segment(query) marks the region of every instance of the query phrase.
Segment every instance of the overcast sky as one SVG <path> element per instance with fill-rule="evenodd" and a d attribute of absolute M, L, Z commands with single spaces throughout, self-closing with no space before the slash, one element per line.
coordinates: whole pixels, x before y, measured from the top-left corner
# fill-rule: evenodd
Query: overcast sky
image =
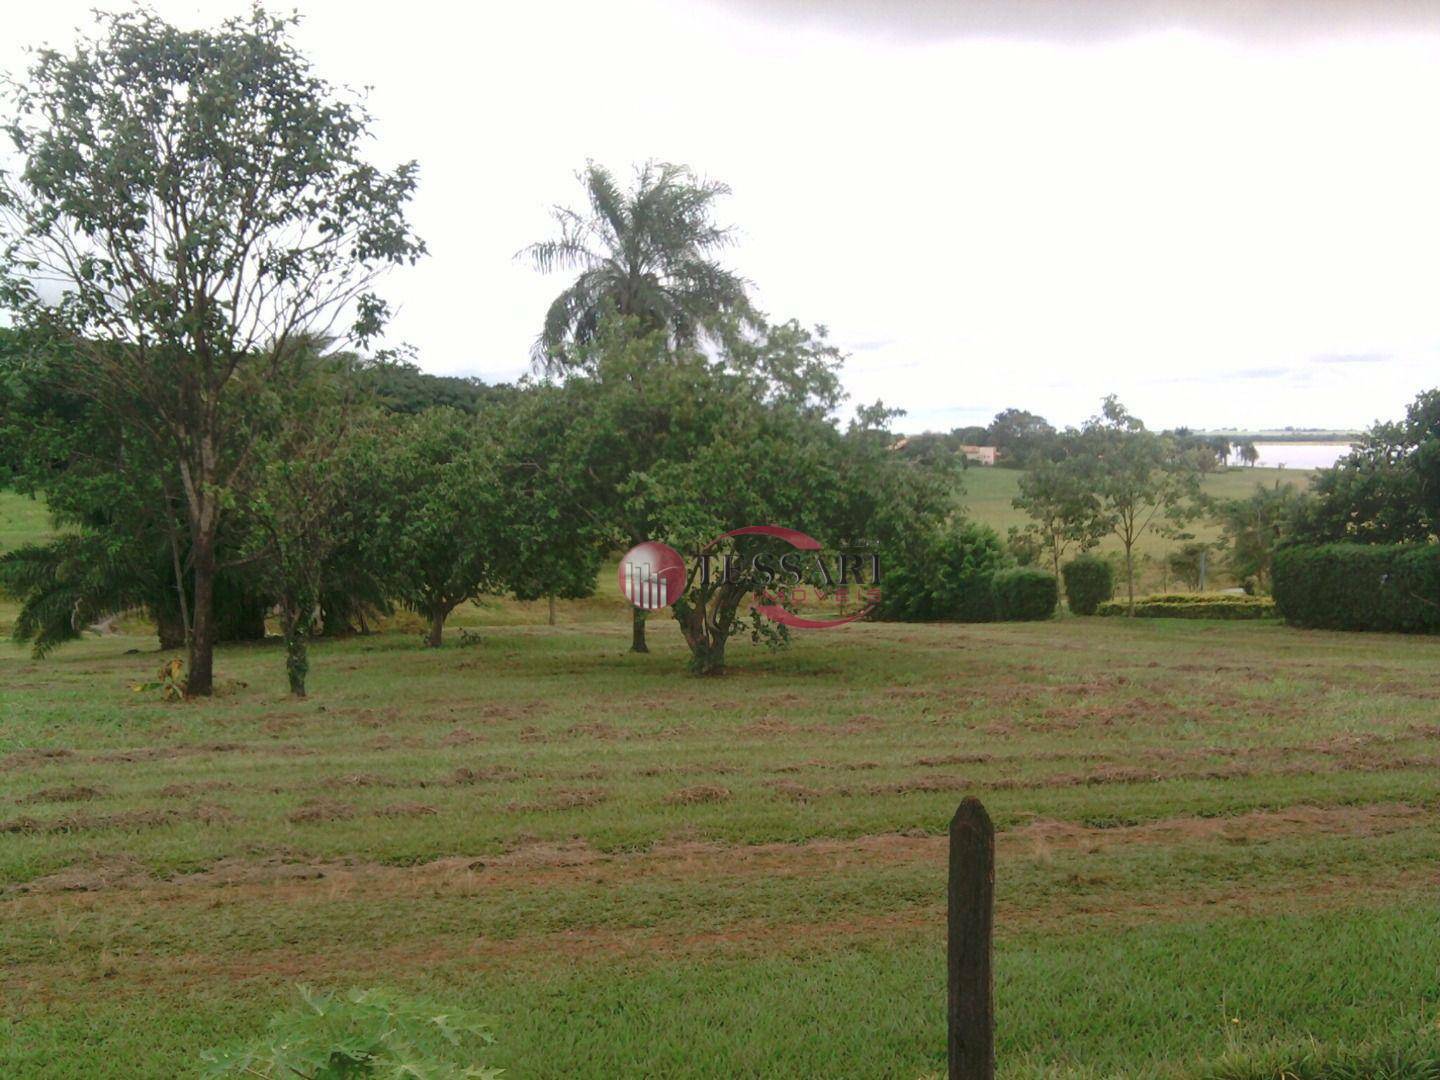
<path fill-rule="evenodd" d="M 300 0 L 302 43 L 330 79 L 373 88 L 377 162 L 419 159 L 422 178 L 414 215 L 432 255 L 384 283 L 400 310 L 391 338 L 416 345 L 424 369 L 507 381 L 521 375 L 547 300 L 563 285 L 512 259 L 519 247 L 549 234 L 548 205 L 581 199 L 573 173 L 590 157 L 621 171 L 647 156 L 685 163 L 734 187 L 720 213 L 740 230 L 728 260 L 750 279 L 771 316 L 825 324 L 851 356 L 845 381 L 856 401 L 883 400 L 908 410 L 907 431 L 975 423 L 1012 404 L 1078 423 L 1113 391 L 1152 426 L 1355 426 L 1398 415 L 1419 389 L 1440 384 L 1440 3 L 1057 3 L 820 0 L 481 4 Z M 51 0 L 6 11 L 0 66 L 19 71 L 24 43 L 66 43 L 96 0 Z M 158 11 L 182 24 L 209 22 L 248 5 L 228 0 L 157 0 Z"/>

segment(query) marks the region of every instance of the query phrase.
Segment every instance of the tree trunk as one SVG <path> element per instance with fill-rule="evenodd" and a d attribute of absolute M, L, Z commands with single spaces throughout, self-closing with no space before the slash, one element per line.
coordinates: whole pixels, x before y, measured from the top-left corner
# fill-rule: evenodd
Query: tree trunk
<path fill-rule="evenodd" d="M 648 653 L 648 647 L 646 643 L 645 624 L 645 611 L 638 607 L 632 607 L 632 642 L 631 651 L 637 653 Z"/>
<path fill-rule="evenodd" d="M 1129 616 L 1134 616 L 1135 600 L 1133 565 L 1133 550 L 1131 545 L 1127 544 L 1125 550 L 1125 560 L 1127 580 L 1128 606 L 1128 612 Z"/>
<path fill-rule="evenodd" d="M 430 626 L 426 640 L 426 646 L 432 648 L 438 648 L 442 646 L 444 625 L 451 609 L 445 606 L 441 606 L 432 610 L 430 614 Z"/>
<path fill-rule="evenodd" d="M 307 628 L 303 625 L 304 620 L 297 614 L 294 604 L 282 604 L 282 618 L 286 655 L 286 668 L 290 691 L 293 696 L 299 698 L 307 697 L 305 683 L 308 672 Z"/>
<path fill-rule="evenodd" d="M 552 594 L 548 596 L 548 625 L 552 627 L 556 625 L 556 597 Z"/>
<path fill-rule="evenodd" d="M 187 697 L 210 696 L 213 692 L 213 659 L 215 632 L 214 592 L 216 569 L 213 531 L 208 536 L 202 530 L 192 542 L 194 598 L 186 687 Z"/>
<path fill-rule="evenodd" d="M 171 611 L 151 609 L 156 626 L 160 651 L 170 651 L 186 647 L 186 636 L 183 618 Z"/>
<path fill-rule="evenodd" d="M 726 639 L 722 638 L 717 641 L 708 640 L 698 644 L 692 644 L 692 652 L 691 669 L 695 675 L 714 676 L 723 675 L 725 671 L 725 661 Z"/>

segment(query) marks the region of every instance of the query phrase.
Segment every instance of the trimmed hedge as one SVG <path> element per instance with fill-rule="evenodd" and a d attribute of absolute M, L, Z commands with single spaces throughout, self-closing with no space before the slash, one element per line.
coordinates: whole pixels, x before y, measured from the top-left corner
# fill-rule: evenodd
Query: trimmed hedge
<path fill-rule="evenodd" d="M 1079 615 L 1094 615 L 1100 605 L 1113 597 L 1115 582 L 1114 568 L 1110 562 L 1094 555 L 1082 554 L 1062 567 L 1067 603 L 1072 613 Z"/>
<path fill-rule="evenodd" d="M 1138 617 L 1158 617 L 1204 619 L 1249 620 L 1272 617 L 1277 613 L 1275 602 L 1268 597 L 1206 593 L 1154 595 L 1136 598 L 1134 614 Z M 1113 600 L 1100 605 L 1097 613 L 1102 616 L 1124 616 L 1130 611 L 1125 600 Z"/>
<path fill-rule="evenodd" d="M 1376 545 L 1339 543 L 1283 547 L 1275 552 L 1272 591 L 1280 613 L 1291 625 L 1327 629 L 1427 633 L 1440 632 L 1440 544 Z"/>
<path fill-rule="evenodd" d="M 887 569 L 882 590 L 883 599 L 874 617 L 883 620 L 927 622 L 936 621 L 985 622 L 994 620 L 993 575 L 1011 565 L 1000 537 L 992 528 L 973 522 L 959 522 L 929 536 L 897 566 Z"/>
<path fill-rule="evenodd" d="M 1058 582 L 1052 574 L 1033 568 L 1022 568 L 998 571 L 992 579 L 995 618 L 1004 621 L 1036 621 L 1052 618 L 1058 605 L 1059 593 Z"/>

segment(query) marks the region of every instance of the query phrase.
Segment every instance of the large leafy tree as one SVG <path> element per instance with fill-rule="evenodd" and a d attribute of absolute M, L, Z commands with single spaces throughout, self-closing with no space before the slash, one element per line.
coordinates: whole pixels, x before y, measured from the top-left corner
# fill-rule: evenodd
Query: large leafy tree
<path fill-rule="evenodd" d="M 44 329 L 75 350 L 77 389 L 123 420 L 129 438 L 160 460 L 184 510 L 189 537 L 191 630 L 187 692 L 200 696 L 212 692 L 217 546 L 222 519 L 240 498 L 257 438 L 254 402 L 270 393 L 280 405 L 302 343 L 337 336 L 363 342 L 381 331 L 388 310 L 372 287 L 385 268 L 412 260 L 424 250 L 404 218 L 417 173 L 413 162 L 386 172 L 368 163 L 361 154 L 371 120 L 359 100 L 320 79 L 289 39 L 294 19 L 274 17 L 258 7 L 211 30 L 182 31 L 144 10 L 101 16 L 102 34 L 66 52 L 43 48 L 17 92 L 8 131 L 21 165 L 0 184 L 0 300 L 21 326 Z"/>
<path fill-rule="evenodd" d="M 696 177 L 686 166 L 652 161 L 636 167 L 633 186 L 627 191 L 610 171 L 591 161 L 578 176 L 587 196 L 585 208 L 556 207 L 553 212 L 559 235 L 522 250 L 540 272 L 575 271 L 575 279 L 552 301 L 532 353 L 537 367 L 555 374 L 585 363 L 587 345 L 596 342 L 609 314 L 617 318 L 613 324 L 638 337 L 658 336 L 668 350 L 687 348 L 753 318 L 744 280 L 717 262 L 716 255 L 733 241 L 731 228 L 716 223 L 713 204 L 730 191 L 723 183 Z M 646 652 L 644 615 L 637 608 L 632 617 L 632 650 Z"/>
<path fill-rule="evenodd" d="M 659 539 L 691 555 L 731 529 L 773 523 L 804 531 L 829 545 L 877 547 L 883 558 L 896 557 L 917 537 L 926 535 L 951 507 L 953 475 L 891 451 L 895 438 L 885 427 L 892 414 L 881 408 L 864 409 L 855 423 L 842 430 L 833 417 L 842 397 L 836 372 L 842 358 L 822 334 L 792 322 L 774 326 L 713 356 L 697 350 L 667 351 L 659 341 L 604 329 L 586 377 L 573 380 L 578 408 L 574 412 L 588 458 L 578 471 L 593 478 L 595 505 L 609 509 L 639 539 Z M 728 641 L 739 631 L 777 642 L 785 633 L 759 613 L 751 599 L 766 583 L 750 571 L 704 581 L 692 560 L 690 581 L 673 610 L 698 674 L 722 673 Z M 791 550 L 761 537 L 736 538 L 731 554 L 779 556 Z"/>
<path fill-rule="evenodd" d="M 1031 520 L 1023 532 L 1048 556 L 1053 574 L 1059 579 L 1061 559 L 1073 547 L 1085 552 L 1096 545 L 1107 530 L 1101 515 L 1094 474 L 1096 461 L 1079 454 L 1067 454 L 1056 461 L 1041 460 L 1019 478 L 1018 495 L 1011 501 L 1014 507 L 1025 511 Z M 1077 441 L 1073 434 L 1061 437 L 1061 445 L 1072 447 Z"/>
<path fill-rule="evenodd" d="M 336 612 L 326 609 L 327 594 L 354 595 L 358 578 L 376 574 L 381 563 L 345 556 L 371 532 L 373 503 L 368 497 L 371 478 L 382 470 L 387 446 L 377 413 L 351 404 L 337 380 L 318 380 L 304 389 L 302 419 L 257 446 L 253 467 L 256 473 L 243 509 L 244 556 L 255 578 L 274 602 L 285 647 L 288 683 L 292 695 L 305 698 L 309 641 Z M 381 583 L 359 582 L 361 595 L 379 595 Z"/>
<path fill-rule="evenodd" d="M 1398 421 L 1376 423 L 1360 440 L 1350 454 L 1316 476 L 1313 486 L 1315 498 L 1297 507 L 1296 532 L 1301 539 L 1316 541 L 1354 541 L 1368 543 L 1434 542 L 1440 535 L 1440 388 L 1421 393 L 1407 408 L 1406 416 Z"/>
<path fill-rule="evenodd" d="M 1055 428 L 1041 416 L 1018 408 L 1007 408 L 996 415 L 987 430 L 985 444 L 998 447 L 1006 464 L 1012 467 L 1027 467 L 1047 453 L 1056 437 Z"/>
<path fill-rule="evenodd" d="M 1087 421 L 1079 435 L 1080 452 L 1093 471 L 1099 526 L 1119 539 L 1123 549 L 1129 608 L 1134 611 L 1134 547 L 1146 534 L 1168 535 L 1199 512 L 1200 474 L 1193 456 L 1177 445 L 1173 437 L 1151 432 L 1112 395 L 1104 400 L 1101 413 Z"/>
<path fill-rule="evenodd" d="M 1213 504 L 1211 512 L 1222 528 L 1231 571 L 1237 579 L 1251 583 L 1261 590 L 1269 590 L 1275 549 L 1290 535 L 1295 517 L 1310 500 L 1292 485 L 1276 480 L 1272 487 L 1258 483 L 1248 497 L 1220 500 Z"/>
<path fill-rule="evenodd" d="M 389 493 L 373 523 L 377 550 L 384 553 L 390 595 L 427 621 L 426 645 L 440 647 L 445 623 L 454 608 L 485 593 L 499 591 L 504 575 L 503 510 L 508 492 L 502 489 L 498 445 L 476 419 L 449 407 L 429 409 L 405 420 L 397 427 L 381 466 Z"/>

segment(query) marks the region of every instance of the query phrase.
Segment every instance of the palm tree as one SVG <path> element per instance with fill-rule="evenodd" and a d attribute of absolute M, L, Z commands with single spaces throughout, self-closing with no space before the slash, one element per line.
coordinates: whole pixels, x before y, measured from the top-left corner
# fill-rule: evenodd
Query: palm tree
<path fill-rule="evenodd" d="M 711 255 L 732 242 L 732 229 L 715 224 L 711 215 L 713 202 L 731 191 L 724 183 L 696 178 L 688 167 L 650 161 L 636 168 L 634 188 L 623 192 L 608 169 L 591 162 L 576 176 L 584 186 L 589 204 L 585 212 L 558 206 L 553 211 L 561 235 L 521 250 L 541 272 L 578 269 L 579 275 L 551 304 L 531 355 L 537 369 L 553 373 L 574 366 L 573 347 L 593 339 L 607 310 L 637 319 L 644 332 L 665 331 L 675 347 L 693 345 L 702 337 L 713 336 L 723 317 L 736 314 L 749 323 L 752 319 L 744 279 L 719 265 Z"/>
<path fill-rule="evenodd" d="M 552 301 L 531 355 L 536 369 L 555 374 L 577 365 L 574 347 L 594 339 L 607 312 L 634 319 L 641 333 L 665 332 L 672 349 L 694 345 L 701 339 L 719 337 L 721 324 L 736 316 L 745 326 L 759 324 L 747 298 L 745 280 L 717 263 L 712 254 L 732 242 L 732 229 L 714 223 L 711 204 L 731 191 L 724 183 L 698 178 L 686 166 L 650 161 L 636 167 L 633 189 L 623 192 L 612 173 L 591 161 L 577 176 L 585 190 L 589 206 L 584 212 L 557 206 L 553 211 L 560 237 L 534 244 L 520 251 L 544 274 L 559 269 L 580 271 L 574 281 Z M 644 611 L 636 607 L 632 613 L 632 652 L 646 652 Z"/>

